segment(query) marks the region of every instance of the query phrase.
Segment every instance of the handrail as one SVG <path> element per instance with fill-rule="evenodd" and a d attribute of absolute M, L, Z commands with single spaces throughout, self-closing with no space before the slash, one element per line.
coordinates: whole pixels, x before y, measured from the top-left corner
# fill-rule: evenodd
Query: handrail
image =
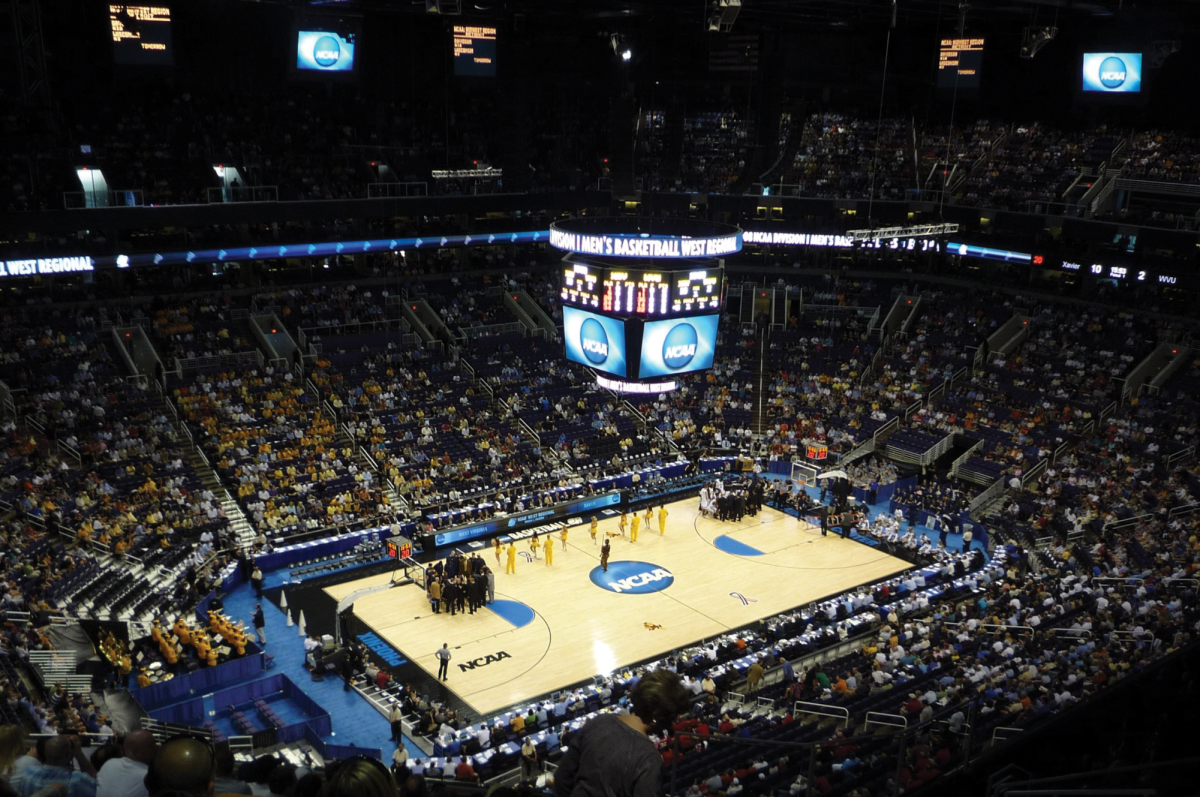
<path fill-rule="evenodd" d="M 1191 456 L 1195 453 L 1195 446 L 1190 446 L 1165 457 L 1165 464 L 1170 467 L 1179 461 Z"/>
<path fill-rule="evenodd" d="M 1053 631 L 1053 636 L 1059 638 L 1069 638 L 1090 639 L 1093 635 L 1089 629 L 1055 628 Z"/>
<path fill-rule="evenodd" d="M 1168 517 L 1173 518 L 1182 515 L 1191 513 L 1200 510 L 1200 502 L 1195 502 L 1188 504 L 1179 506 L 1172 509 L 1168 512 Z"/>
<path fill-rule="evenodd" d="M 1032 627 L 1028 626 L 1001 624 L 979 624 L 977 628 L 983 630 L 1002 630 L 1026 632 L 1031 634 L 1035 631 Z M 965 627 L 966 623 L 948 622 L 942 624 L 947 627 Z"/>
<path fill-rule="evenodd" d="M 1144 580 L 1140 578 L 1130 577 L 1093 577 L 1090 583 L 1103 586 L 1112 584 L 1115 588 L 1123 588 L 1131 586 L 1144 586 Z"/>
<path fill-rule="evenodd" d="M 1042 459 L 1036 464 L 1022 475 L 1021 480 L 1021 486 L 1023 490 L 1027 484 L 1031 482 L 1047 470 L 1049 463 L 1049 459 Z"/>
<path fill-rule="evenodd" d="M 991 741 L 994 746 L 997 741 L 1006 741 L 1008 733 L 1019 734 L 1024 733 L 1024 729 L 1005 726 L 996 726 L 994 729 Z M 1004 731 L 1004 735 L 1000 734 Z"/>
<path fill-rule="evenodd" d="M 1131 517 L 1107 522 L 1102 528 L 1102 532 L 1131 526 L 1144 521 L 1153 519 L 1153 513 L 1142 513 Z"/>
<path fill-rule="evenodd" d="M 895 727 L 908 728 L 908 719 L 902 715 L 879 712 L 867 712 L 865 719 L 865 725 L 878 725 L 890 727 Z"/>
<path fill-rule="evenodd" d="M 811 714 L 817 716 L 822 716 L 832 718 L 841 718 L 843 728 L 849 727 L 850 717 L 849 711 L 845 707 L 821 704 L 802 701 L 796 701 L 793 705 L 793 714 Z"/>

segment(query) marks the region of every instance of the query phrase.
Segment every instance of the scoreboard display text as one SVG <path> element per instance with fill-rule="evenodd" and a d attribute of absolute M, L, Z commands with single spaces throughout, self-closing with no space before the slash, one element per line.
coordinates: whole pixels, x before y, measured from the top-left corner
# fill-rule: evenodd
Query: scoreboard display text
<path fill-rule="evenodd" d="M 454 25 L 452 38 L 454 74 L 457 76 L 496 77 L 496 54 L 497 28 L 490 26 Z"/>
<path fill-rule="evenodd" d="M 663 317 L 721 310 L 723 290 L 723 271 L 719 268 L 703 268 L 675 271 L 607 268 L 573 263 L 564 270 L 561 299 L 564 304 L 592 311 L 623 316 Z"/>
<path fill-rule="evenodd" d="M 940 43 L 937 84 L 939 88 L 947 88 L 978 89 L 980 85 L 980 77 L 985 39 L 979 38 L 962 38 L 960 39 L 943 39 Z"/>
<path fill-rule="evenodd" d="M 171 13 L 169 7 L 148 5 L 119 3 L 109 5 L 109 18 L 115 63 L 126 65 L 162 65 L 169 66 L 173 64 L 173 52 L 171 44 Z"/>

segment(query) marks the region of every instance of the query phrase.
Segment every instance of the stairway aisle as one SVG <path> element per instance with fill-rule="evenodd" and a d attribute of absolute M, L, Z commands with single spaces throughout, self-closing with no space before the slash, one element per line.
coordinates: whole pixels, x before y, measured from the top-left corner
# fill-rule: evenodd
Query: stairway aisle
<path fill-rule="evenodd" d="M 756 331 L 756 345 L 758 356 L 755 373 L 756 397 L 751 417 L 751 427 L 756 439 L 760 439 L 766 432 L 766 426 L 767 420 L 765 387 L 767 358 L 766 353 L 770 343 L 770 330 L 766 325 L 761 325 Z"/>

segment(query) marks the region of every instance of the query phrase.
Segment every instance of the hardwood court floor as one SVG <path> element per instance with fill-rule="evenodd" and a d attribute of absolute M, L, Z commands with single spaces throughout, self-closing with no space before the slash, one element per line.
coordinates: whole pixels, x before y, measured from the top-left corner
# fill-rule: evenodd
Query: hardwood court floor
<path fill-rule="evenodd" d="M 877 580 L 907 568 L 907 563 L 869 546 L 832 536 L 823 537 L 811 525 L 768 508 L 736 524 L 699 517 L 697 498 L 670 504 L 666 535 L 659 536 L 656 520 L 635 542 L 614 536 L 609 572 L 621 560 L 635 560 L 669 571 L 675 579 L 664 590 L 645 594 L 618 593 L 590 581 L 590 572 L 599 565 L 599 546 L 592 545 L 586 525 L 571 527 L 566 551 L 556 535 L 553 566 L 519 557 L 515 574 L 505 574 L 503 564 L 498 569 L 490 547 L 481 553 L 496 572 L 496 600 L 529 606 L 529 610 L 508 603 L 507 618 L 490 610 L 464 615 L 433 614 L 421 588 L 413 585 L 377 592 L 355 602 L 354 614 L 431 675 L 437 672 L 436 650 L 446 641 L 453 653 L 447 687 L 483 715 L 637 661 L 656 656 L 866 582 Z M 390 580 L 387 573 L 326 588 L 336 601 L 356 590 Z M 600 521 L 600 535 L 618 532 L 616 517 Z M 518 551 L 530 550 L 525 540 L 517 542 Z"/>

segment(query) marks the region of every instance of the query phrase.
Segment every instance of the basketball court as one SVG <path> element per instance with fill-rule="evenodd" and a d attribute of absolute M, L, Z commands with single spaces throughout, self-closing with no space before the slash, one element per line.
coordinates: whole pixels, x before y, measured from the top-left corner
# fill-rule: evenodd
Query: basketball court
<path fill-rule="evenodd" d="M 505 574 L 503 558 L 498 567 L 491 547 L 479 550 L 496 574 L 496 604 L 473 614 L 434 614 L 422 588 L 412 584 L 366 595 L 354 604 L 355 615 L 379 636 L 433 676 L 437 671 L 435 651 L 447 642 L 453 655 L 446 687 L 483 716 L 514 704 L 694 643 L 861 584 L 875 581 L 908 568 L 908 563 L 869 546 L 831 535 L 823 538 L 817 527 L 769 508 L 735 523 L 700 517 L 696 498 L 669 504 L 666 533 L 660 536 L 656 518 L 634 544 L 618 535 L 610 537 L 612 549 L 608 574 L 599 569 L 600 546 L 606 534 L 618 534 L 618 518 L 601 519 L 597 543 L 593 545 L 586 525 L 571 527 L 565 551 L 556 533 L 553 565 L 547 566 L 544 557 L 530 561 L 528 540 L 517 541 L 517 573 Z M 355 591 L 387 582 L 391 576 L 383 574 L 330 586 L 325 591 L 337 601 Z"/>

